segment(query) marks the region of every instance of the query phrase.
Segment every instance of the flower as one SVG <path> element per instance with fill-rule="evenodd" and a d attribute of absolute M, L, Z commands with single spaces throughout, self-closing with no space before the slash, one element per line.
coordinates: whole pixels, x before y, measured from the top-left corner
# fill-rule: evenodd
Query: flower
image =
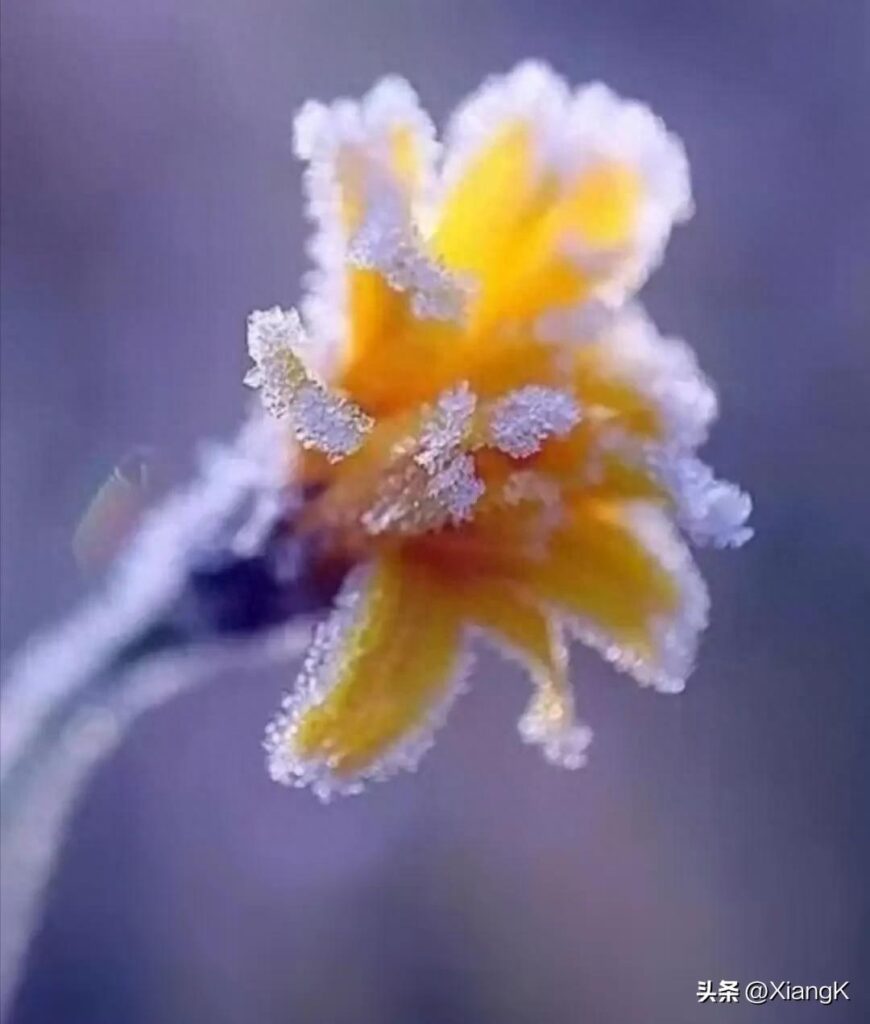
<path fill-rule="evenodd" d="M 307 103 L 296 120 L 296 151 L 305 160 L 314 263 L 301 313 L 272 309 L 250 317 L 248 348 L 255 364 L 247 379 L 302 450 L 294 467 L 309 497 L 296 528 L 352 566 L 329 615 L 317 629 L 299 680 L 266 735 L 271 776 L 331 796 L 415 763 L 467 675 L 469 635 L 479 632 L 527 666 L 534 690 L 519 731 L 552 761 L 572 768 L 583 763 L 591 732 L 575 718 L 566 643 L 578 637 L 643 684 L 667 693 L 682 690 L 707 618 L 708 596 L 679 531 L 697 542 L 736 546 L 748 538 L 749 497 L 717 478 L 694 455 L 716 413 L 716 395 L 684 343 L 661 337 L 631 296 L 659 260 L 672 226 L 691 214 L 688 168 L 682 145 L 650 111 L 595 84 L 573 91 L 544 65 L 529 63 L 487 83 L 452 116 L 442 156 L 432 125 L 405 81 L 385 78 L 361 102 Z"/>

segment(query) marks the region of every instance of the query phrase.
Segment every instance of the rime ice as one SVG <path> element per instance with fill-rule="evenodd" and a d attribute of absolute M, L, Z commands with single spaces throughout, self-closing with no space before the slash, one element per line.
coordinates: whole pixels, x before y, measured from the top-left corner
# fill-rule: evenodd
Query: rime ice
<path fill-rule="evenodd" d="M 387 78 L 360 101 L 306 104 L 296 123 L 296 152 L 305 162 L 313 269 L 299 314 L 277 310 L 254 314 L 250 322 L 251 385 L 259 389 L 264 405 L 302 447 L 327 458 L 300 460 L 312 496 L 303 522 L 342 559 L 357 565 L 331 618 L 321 627 L 296 687 L 267 734 L 270 770 L 278 781 L 312 785 L 320 796 L 355 790 L 414 762 L 450 703 L 472 635 L 487 639 L 527 668 L 533 693 L 519 732 L 551 762 L 573 768 L 584 763 L 592 731 L 577 721 L 568 671 L 568 643 L 577 638 L 643 685 L 671 694 L 685 686 L 709 612 L 708 593 L 685 542 L 735 548 L 749 538 L 750 497 L 718 478 L 696 455 L 717 413 L 716 393 L 685 342 L 660 336 L 633 296 L 662 257 L 671 230 L 693 211 L 687 160 L 681 142 L 641 103 L 624 101 L 600 83 L 574 89 L 542 64 L 530 62 L 487 82 L 458 109 L 447 128 L 443 157 L 431 122 L 407 82 Z"/>
<path fill-rule="evenodd" d="M 371 427 L 371 419 L 350 403 L 330 393 L 306 368 L 302 357 L 307 341 L 298 315 L 295 311 L 285 312 L 277 308 L 264 312 L 255 312 L 249 317 L 248 350 L 256 365 L 245 377 L 245 384 L 260 391 L 264 406 L 270 414 L 279 419 L 287 418 L 291 423 L 297 440 L 305 447 L 322 451 L 331 459 L 337 460 L 359 448 L 364 435 Z"/>
<path fill-rule="evenodd" d="M 497 402 L 491 411 L 490 432 L 495 446 L 508 455 L 520 459 L 531 455 L 540 449 L 543 441 L 550 436 L 565 437 L 581 419 L 579 404 L 571 395 L 555 389 L 531 386 L 516 390 Z"/>

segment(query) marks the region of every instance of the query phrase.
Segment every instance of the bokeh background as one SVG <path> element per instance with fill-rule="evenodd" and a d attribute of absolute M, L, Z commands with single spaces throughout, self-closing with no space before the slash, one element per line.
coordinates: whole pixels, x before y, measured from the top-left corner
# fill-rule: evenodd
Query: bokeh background
<path fill-rule="evenodd" d="M 241 414 L 246 312 L 297 299 L 306 230 L 290 136 L 292 113 L 305 98 L 358 93 L 388 70 L 409 76 L 438 120 L 484 76 L 529 55 L 546 58 L 575 82 L 601 78 L 624 94 L 645 99 L 687 142 L 699 212 L 673 239 L 666 263 L 645 290 L 646 302 L 662 328 L 689 338 L 722 392 L 723 418 L 707 450 L 713 464 L 754 492 L 757 540 L 735 555 L 702 555 L 715 612 L 694 681 L 677 700 L 640 691 L 589 656 L 576 659 L 580 703 L 597 732 L 590 766 L 575 774 L 550 769 L 514 735 L 526 689 L 517 669 L 490 657 L 418 773 L 330 807 L 267 781 L 259 738 L 292 671 L 224 676 L 144 719 L 80 801 L 13 1024 L 479 1024 L 683 1024 L 721 1013 L 736 1021 L 866 1020 L 868 991 L 867 740 L 870 680 L 870 350 L 868 328 L 868 5 L 862 0 L 188 0 L 4 0 L 2 19 L 2 646 L 6 657 L 34 628 L 63 614 L 84 590 L 70 553 L 71 532 L 89 497 L 116 460 L 136 444 L 152 444 L 168 480 L 188 472 L 199 440 L 230 435 Z M 852 980 L 853 1003 L 826 1008 L 794 1004 L 712 1010 L 694 1001 L 699 979 Z"/>

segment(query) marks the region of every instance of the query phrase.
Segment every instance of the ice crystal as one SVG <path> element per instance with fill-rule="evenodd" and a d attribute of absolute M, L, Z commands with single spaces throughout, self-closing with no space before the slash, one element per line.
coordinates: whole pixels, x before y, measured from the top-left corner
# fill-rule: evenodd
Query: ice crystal
<path fill-rule="evenodd" d="M 412 313 L 420 319 L 461 321 L 472 284 L 469 280 L 449 271 L 427 252 L 419 232 L 397 211 L 393 209 L 394 203 L 388 201 L 369 216 L 349 245 L 348 258 L 351 264 L 360 268 L 378 271 L 395 291 L 409 293 Z"/>
<path fill-rule="evenodd" d="M 675 500 L 677 521 L 694 543 L 700 546 L 709 545 L 719 548 L 741 546 L 753 536 L 753 530 L 746 523 L 752 511 L 751 497 L 736 484 L 716 478 L 711 468 L 696 457 L 678 453 L 652 451 L 647 458 L 648 463 Z"/>
<path fill-rule="evenodd" d="M 418 433 L 395 445 L 395 462 L 382 481 L 376 502 L 363 515 L 363 524 L 372 535 L 395 529 L 407 534 L 417 534 L 438 529 L 450 522 L 457 524 L 470 518 L 475 505 L 484 492 L 484 482 L 477 477 L 474 458 L 464 450 L 472 426 L 477 400 L 465 382 L 444 392 L 430 409 L 424 413 Z"/>
<path fill-rule="evenodd" d="M 468 454 L 457 454 L 441 469 L 433 475 L 427 488 L 427 497 L 431 499 L 445 510 L 451 522 L 457 524 L 470 519 L 473 508 L 484 492 L 486 486 L 476 475 L 474 458 Z"/>
<path fill-rule="evenodd" d="M 615 453 L 627 463 L 641 468 L 654 478 L 672 500 L 676 522 L 695 545 L 719 548 L 739 548 L 752 538 L 754 530 L 746 525 L 752 511 L 752 498 L 735 483 L 717 478 L 708 465 L 678 445 L 640 444 L 618 433 L 604 436 L 601 450 Z"/>
<path fill-rule="evenodd" d="M 540 450 L 541 444 L 548 436 L 563 437 L 575 427 L 581 418 L 581 411 L 578 402 L 569 393 L 553 388 L 531 385 L 515 390 L 493 404 L 489 414 L 489 429 L 492 440 L 496 447 L 507 454 L 516 458 L 525 458 Z"/>
<path fill-rule="evenodd" d="M 718 410 L 716 391 L 699 367 L 695 355 L 686 343 L 678 339 L 662 337 L 640 307 L 631 304 L 611 319 L 598 344 L 602 364 L 615 379 L 629 384 L 652 403 L 661 419 L 665 434 L 663 443 L 671 447 L 689 450 L 703 443 Z"/>
<path fill-rule="evenodd" d="M 477 401 L 467 384 L 463 383 L 441 395 L 431 413 L 424 418 L 419 445 L 414 455 L 414 462 L 423 468 L 430 476 L 426 489 L 426 498 L 445 512 L 449 521 L 459 523 L 470 518 L 473 508 L 484 492 L 485 484 L 477 477 L 474 458 L 463 450 L 471 429 Z"/>
<path fill-rule="evenodd" d="M 267 311 L 256 311 L 249 317 L 248 350 L 255 365 L 245 378 L 246 385 L 259 389 L 264 406 L 273 417 L 290 421 L 297 439 L 303 447 L 321 450 L 332 460 L 339 460 L 357 449 L 374 421 L 350 402 L 333 394 L 307 370 L 301 354 L 307 346 L 307 338 L 298 314 L 293 310 L 286 312 L 276 307 Z"/>
<path fill-rule="evenodd" d="M 545 690 L 539 690 L 518 722 L 518 730 L 524 742 L 540 747 L 545 758 L 550 764 L 569 769 L 581 768 L 587 761 L 587 750 L 593 738 L 593 732 L 587 725 L 575 722 L 572 709 L 566 705 L 564 700 Z"/>
<path fill-rule="evenodd" d="M 420 434 L 419 445 L 414 456 L 414 461 L 430 472 L 445 462 L 465 441 L 469 435 L 478 400 L 467 384 L 463 382 L 439 396 L 432 411 L 425 416 Z"/>

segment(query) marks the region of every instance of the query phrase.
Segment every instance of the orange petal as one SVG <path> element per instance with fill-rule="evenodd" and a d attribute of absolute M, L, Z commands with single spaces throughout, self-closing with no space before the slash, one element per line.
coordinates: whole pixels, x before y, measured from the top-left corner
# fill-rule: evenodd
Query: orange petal
<path fill-rule="evenodd" d="M 557 640 L 548 615 L 518 588 L 507 585 L 500 581 L 480 577 L 458 581 L 454 594 L 457 604 L 461 606 L 466 618 L 505 645 L 525 662 L 533 674 L 557 678 L 564 677 L 564 655 Z"/>

